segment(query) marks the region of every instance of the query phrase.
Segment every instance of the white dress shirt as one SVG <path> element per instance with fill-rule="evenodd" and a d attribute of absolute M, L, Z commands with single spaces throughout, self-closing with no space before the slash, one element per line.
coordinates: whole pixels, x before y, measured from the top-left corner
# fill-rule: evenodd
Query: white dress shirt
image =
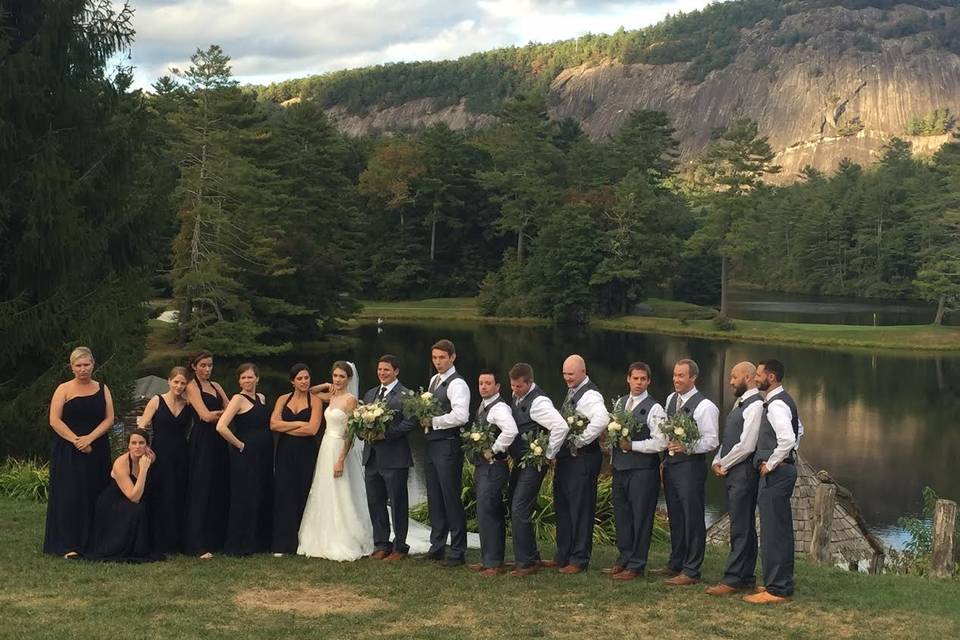
<path fill-rule="evenodd" d="M 377 388 L 374 398 L 375 403 L 380 395 L 381 389 L 382 391 L 385 386 L 386 390 L 383 394 L 383 400 L 385 401 L 390 392 L 396 387 L 400 380 L 395 378 L 390 384 L 385 385 L 381 384 L 379 388 Z"/>
<path fill-rule="evenodd" d="M 517 436 L 518 430 L 511 408 L 507 402 L 499 402 L 487 411 L 486 417 L 487 422 L 499 428 L 500 432 L 492 447 L 493 453 L 501 453 L 506 452 Z M 481 407 L 485 407 L 494 402 L 497 396 L 491 398 L 483 399 L 481 403 Z"/>
<path fill-rule="evenodd" d="M 531 419 L 543 427 L 549 430 L 549 444 L 546 456 L 549 460 L 553 460 L 562 445 L 569 431 L 569 426 L 566 421 L 546 395 L 541 395 L 533 400 L 530 406 L 529 414 Z M 521 402 L 536 386 L 534 382 L 526 395 L 516 399 L 517 403 Z"/>
<path fill-rule="evenodd" d="M 766 461 L 767 468 L 771 471 L 777 467 L 790 453 L 798 443 L 792 427 L 792 413 L 784 401 L 775 402 L 777 396 L 783 389 L 781 385 L 767 393 L 765 400 L 767 407 L 767 417 L 776 435 L 777 441 L 777 446 Z M 802 434 L 802 423 L 797 430 Z"/>
<path fill-rule="evenodd" d="M 701 437 L 699 441 L 686 453 L 691 455 L 708 453 L 717 447 L 719 443 L 719 429 L 718 425 L 719 409 L 710 399 L 704 398 L 695 409 L 692 416 L 699 429 Z M 680 396 L 681 408 L 694 395 L 699 391 L 694 387 Z M 667 398 L 667 406 L 676 402 L 676 391 Z"/>
<path fill-rule="evenodd" d="M 610 420 L 602 395 L 596 390 L 590 389 L 583 394 L 577 403 L 576 408 L 577 412 L 587 417 L 588 423 L 583 432 L 576 440 L 576 447 L 581 448 L 595 441 L 606 429 Z M 571 390 L 575 393 L 590 381 L 589 377 L 585 377 L 581 383 Z"/>
<path fill-rule="evenodd" d="M 659 403 L 655 403 L 648 412 L 646 416 L 646 425 L 650 431 L 651 438 L 632 442 L 631 447 L 632 451 L 640 453 L 655 454 L 666 450 L 668 443 L 660 429 L 660 425 L 667 417 L 664 409 Z M 638 396 L 628 395 L 622 399 L 624 411 L 630 406 L 629 413 L 649 396 L 648 392 L 644 392 Z"/>
<path fill-rule="evenodd" d="M 763 401 L 750 403 L 743 411 L 743 426 L 740 439 L 725 456 L 721 457 L 721 449 L 718 449 L 712 464 L 719 464 L 722 470 L 726 471 L 752 456 L 756 449 L 763 409 Z M 737 401 L 741 404 L 748 399 L 759 394 L 759 390 L 755 388 L 747 390 Z"/>
<path fill-rule="evenodd" d="M 464 379 L 460 377 L 452 381 L 446 386 L 446 393 L 451 405 L 450 412 L 432 418 L 432 428 L 436 430 L 458 428 L 468 422 L 469 418 L 470 390 Z M 451 377 L 456 371 L 452 365 L 444 374 L 436 374 L 431 378 L 430 387 L 434 387 L 434 382 L 438 386 Z"/>

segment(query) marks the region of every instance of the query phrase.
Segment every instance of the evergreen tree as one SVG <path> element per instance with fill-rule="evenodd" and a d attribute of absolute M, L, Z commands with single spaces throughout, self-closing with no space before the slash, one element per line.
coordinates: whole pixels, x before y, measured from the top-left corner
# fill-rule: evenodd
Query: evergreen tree
<path fill-rule="evenodd" d="M 0 365 L 5 373 L 0 388 L 0 456 L 39 454 L 51 437 L 45 413 L 52 390 L 67 375 L 66 360 L 72 346 L 90 345 L 98 361 L 98 379 L 109 384 L 121 411 L 143 350 L 145 323 L 144 304 L 150 294 L 145 266 L 155 262 L 156 232 L 165 222 L 149 207 L 156 189 L 144 137 L 149 118 L 138 93 L 130 91 L 131 73 L 122 69 L 113 77 L 106 75 L 107 62 L 130 46 L 132 9 L 102 0 L 66 0 L 6 3 L 0 11 L 0 245 Z"/>
<path fill-rule="evenodd" d="M 307 316 L 311 311 L 301 305 L 261 294 L 252 281 L 258 278 L 287 272 L 290 262 L 276 251 L 275 238 L 279 236 L 275 175 L 259 166 L 255 158 L 262 144 L 263 115 L 251 95 L 242 93 L 232 76 L 229 56 L 214 44 L 205 51 L 199 50 L 191 57 L 191 67 L 173 72 L 184 85 L 180 106 L 168 117 L 178 132 L 170 150 L 181 171 L 176 194 L 180 227 L 173 244 L 173 286 L 179 309 L 180 342 L 201 345 L 222 354 L 242 353 L 250 355 L 274 353 L 288 349 L 290 343 L 264 344 L 260 338 L 268 329 L 262 318 L 272 315 Z"/>
<path fill-rule="evenodd" d="M 774 155 L 766 137 L 759 136 L 757 124 L 749 119 L 740 119 L 731 123 L 725 132 L 708 149 L 698 170 L 707 191 L 702 209 L 701 226 L 691 239 L 691 245 L 695 250 L 719 253 L 721 260 L 721 292 L 720 315 L 727 316 L 727 293 L 731 262 L 749 253 L 750 243 L 755 238 L 747 228 L 753 206 L 755 192 L 762 187 L 761 179 L 765 174 L 778 172 L 780 168 L 772 164 Z"/>

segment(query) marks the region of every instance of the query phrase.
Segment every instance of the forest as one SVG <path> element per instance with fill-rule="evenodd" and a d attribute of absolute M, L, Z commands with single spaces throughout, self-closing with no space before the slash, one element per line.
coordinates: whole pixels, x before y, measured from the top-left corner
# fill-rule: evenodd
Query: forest
<path fill-rule="evenodd" d="M 797 292 L 927 299 L 939 303 L 935 323 L 960 300 L 960 141 L 950 142 L 930 158 L 915 158 L 907 142 L 891 138 L 876 166 L 845 163 L 831 176 L 809 170 L 791 186 L 769 186 L 763 178 L 778 171 L 766 139 L 751 120 L 731 120 L 690 172 L 678 173 L 676 133 L 665 113 L 640 109 L 611 140 L 591 142 L 575 122 L 551 120 L 543 92 L 510 86 L 496 95 L 498 123 L 486 129 L 456 132 L 441 124 L 408 134 L 373 138 L 346 138 L 326 120 L 322 95 L 283 106 L 233 78 L 229 53 L 214 45 L 195 51 L 188 66 L 157 79 L 149 91 L 133 90 L 131 69 L 107 70 L 110 59 L 133 44 L 129 7 L 115 8 L 108 0 L 21 3 L 0 16 L 0 275 L 0 369 L 0 454 L 33 449 L 46 432 L 28 427 L 43 423 L 50 390 L 64 377 L 66 354 L 78 343 L 92 347 L 102 376 L 119 389 L 128 388 L 144 352 L 153 299 L 170 299 L 179 314 L 176 338 L 179 346 L 247 356 L 281 353 L 342 328 L 365 300 L 477 295 L 482 313 L 495 316 L 536 316 L 573 324 L 627 313 L 653 294 L 726 309 L 724 293 L 731 282 Z M 656 37 L 674 37 L 712 15 L 713 7 L 692 18 L 667 20 Z M 755 0 L 738 4 L 744 13 L 771 11 L 780 3 Z"/>

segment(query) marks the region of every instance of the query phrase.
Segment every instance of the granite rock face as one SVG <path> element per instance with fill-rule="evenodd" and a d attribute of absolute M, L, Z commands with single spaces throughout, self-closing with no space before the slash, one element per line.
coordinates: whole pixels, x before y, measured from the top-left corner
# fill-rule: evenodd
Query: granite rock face
<path fill-rule="evenodd" d="M 805 165 L 830 172 L 844 157 L 865 165 L 875 160 L 891 137 L 897 136 L 913 142 L 915 153 L 932 153 L 952 136 L 907 136 L 908 121 L 945 107 L 960 115 L 960 56 L 941 46 L 932 32 L 923 29 L 900 38 L 890 36 L 889 25 L 922 18 L 937 18 L 956 25 L 960 7 L 927 10 L 905 4 L 888 10 L 872 8 L 854 10 L 837 7 L 813 9 L 787 17 L 778 26 L 763 20 L 741 34 L 741 46 L 733 62 L 696 83 L 682 79 L 688 63 L 655 65 L 608 62 L 565 69 L 552 80 L 548 100 L 553 117 L 576 119 L 592 139 L 601 140 L 616 132 L 633 108 L 665 110 L 670 116 L 681 144 L 681 162 L 690 162 L 705 150 L 713 134 L 737 116 L 757 120 L 761 133 L 767 136 L 784 171 L 773 179 L 780 182 L 794 181 Z M 335 106 L 328 113 L 341 129 L 354 135 L 412 129 L 443 120 L 456 129 L 487 126 L 496 120 L 491 114 L 469 112 L 464 103 L 445 107 L 429 97 L 374 111 L 360 117 Z M 791 46 L 782 43 L 798 32 L 804 36 Z"/>

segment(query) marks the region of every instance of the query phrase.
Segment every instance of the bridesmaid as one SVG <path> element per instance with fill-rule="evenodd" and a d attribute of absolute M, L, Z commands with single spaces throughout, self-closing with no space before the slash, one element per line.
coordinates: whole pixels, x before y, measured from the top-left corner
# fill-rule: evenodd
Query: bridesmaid
<path fill-rule="evenodd" d="M 319 447 L 315 438 L 321 422 L 322 402 L 316 395 L 310 393 L 311 379 L 309 368 L 300 362 L 291 368 L 290 375 L 293 391 L 278 397 L 270 420 L 270 429 L 279 433 L 276 446 L 272 551 L 278 557 L 286 553 L 296 553 L 298 546 L 298 533 L 304 509 L 312 482 Z"/>
<path fill-rule="evenodd" d="M 271 525 L 273 490 L 273 437 L 269 426 L 270 412 L 265 404 L 263 395 L 256 392 L 259 371 L 253 363 L 243 363 L 238 369 L 240 393 L 233 396 L 217 423 L 216 430 L 230 444 L 230 496 L 227 535 L 224 547 L 225 553 L 233 555 L 247 555 L 269 551 L 271 540 Z M 232 421 L 234 430 L 229 429 Z"/>
<path fill-rule="evenodd" d="M 113 480 L 102 492 L 97 501 L 92 545 L 87 557 L 94 560 L 125 562 L 147 562 L 164 559 L 152 548 L 148 515 L 144 497 L 147 487 L 148 474 L 157 457 L 150 449 L 148 442 L 148 434 L 145 430 L 138 428 L 131 431 L 127 440 L 128 452 L 118 457 L 114 463 L 111 473 Z"/>
<path fill-rule="evenodd" d="M 211 380 L 213 368 L 213 355 L 207 351 L 200 351 L 191 358 L 190 362 L 194 375 L 191 383 L 187 385 L 187 400 L 193 411 L 194 419 L 188 443 L 188 477 L 183 547 L 184 553 L 207 559 L 212 558 L 213 553 L 222 550 L 226 533 L 229 498 L 229 463 L 227 445 L 216 433 L 216 425 L 228 400 L 220 384 Z"/>
<path fill-rule="evenodd" d="M 193 412 L 187 403 L 185 391 L 188 385 L 189 375 L 187 368 L 178 366 L 172 369 L 168 377 L 169 390 L 150 399 L 137 423 L 142 429 L 150 425 L 153 433 L 152 448 L 159 460 L 151 472 L 151 495 L 148 504 L 149 518 L 154 552 L 165 554 L 182 552 L 187 475 L 187 459 L 188 455 L 187 432 Z"/>
<path fill-rule="evenodd" d="M 89 544 L 96 501 L 100 493 L 109 481 L 110 463 L 110 446 L 107 438 L 103 437 L 114 423 L 114 409 L 111 395 L 107 386 L 92 379 L 95 361 L 89 347 L 78 347 L 70 354 L 70 365 L 75 379 L 59 385 L 52 396 L 48 421 L 56 434 L 52 448 L 50 468 L 49 492 L 43 549 L 44 553 L 62 556 L 69 559 L 77 558 Z"/>

